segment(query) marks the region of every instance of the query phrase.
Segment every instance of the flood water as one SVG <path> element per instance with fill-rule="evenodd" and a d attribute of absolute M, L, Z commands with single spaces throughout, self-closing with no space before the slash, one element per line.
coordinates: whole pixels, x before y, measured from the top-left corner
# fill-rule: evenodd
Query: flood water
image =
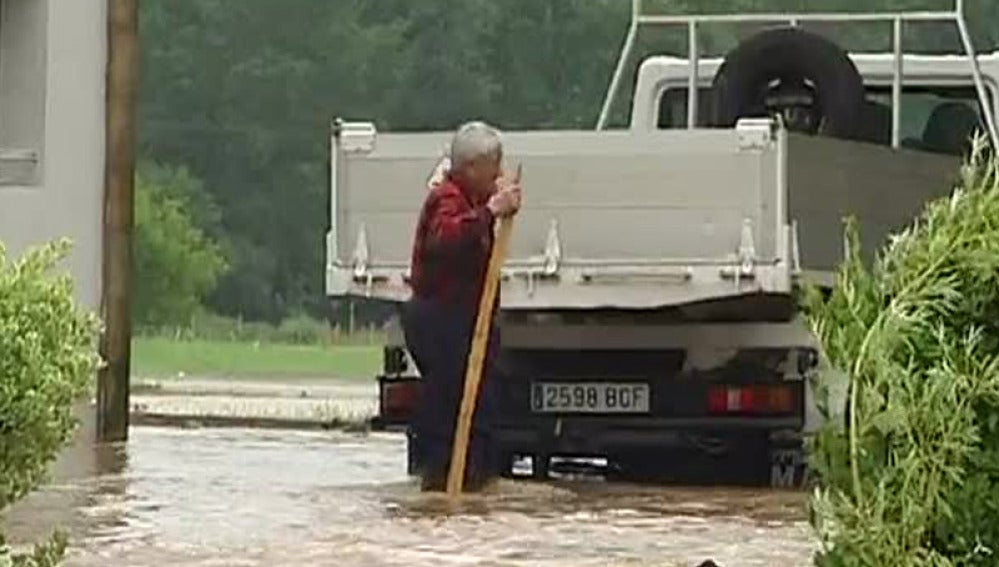
<path fill-rule="evenodd" d="M 57 525 L 70 531 L 72 542 L 68 566 L 259 566 L 327 565 L 341 567 L 406 566 L 643 566 L 696 565 L 709 557 L 722 566 L 806 566 L 815 547 L 804 514 L 805 493 L 797 492 L 632 487 L 589 481 L 553 484 L 504 481 L 489 494 L 466 497 L 458 510 L 449 510 L 439 498 L 423 495 L 405 474 L 405 442 L 402 436 L 222 429 L 175 429 L 135 427 L 127 446 L 76 448 L 63 459 L 52 485 L 16 507 L 6 521 L 15 542 L 41 538 Z"/>

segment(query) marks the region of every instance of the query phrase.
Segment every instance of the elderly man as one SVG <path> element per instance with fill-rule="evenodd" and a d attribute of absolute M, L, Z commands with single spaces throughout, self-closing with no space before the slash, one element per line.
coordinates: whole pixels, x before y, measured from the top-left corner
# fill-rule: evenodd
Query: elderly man
<path fill-rule="evenodd" d="M 502 142 L 498 131 L 482 122 L 464 124 L 454 135 L 450 149 L 450 167 L 431 188 L 422 208 L 414 239 L 411 280 L 412 298 L 404 309 L 403 324 L 407 346 L 423 378 L 420 405 L 410 430 L 417 472 L 422 478 L 422 490 L 444 490 L 457 415 L 462 395 L 465 367 L 482 287 L 493 240 L 494 219 L 514 215 L 519 209 L 522 197 L 519 183 L 501 175 Z M 490 376 L 498 346 L 497 333 L 493 326 L 468 453 L 466 484 L 469 491 L 479 489 L 500 471 L 491 447 L 489 428 L 494 404 Z"/>

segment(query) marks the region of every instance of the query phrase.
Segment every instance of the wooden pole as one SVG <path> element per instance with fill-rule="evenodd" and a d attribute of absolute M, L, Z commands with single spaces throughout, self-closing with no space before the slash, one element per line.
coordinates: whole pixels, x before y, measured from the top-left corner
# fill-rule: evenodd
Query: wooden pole
<path fill-rule="evenodd" d="M 106 82 L 106 140 L 103 246 L 102 307 L 105 331 L 101 338 L 101 354 L 106 364 L 99 373 L 98 382 L 97 434 L 100 441 L 113 442 L 127 440 L 129 421 L 129 396 L 131 317 L 133 200 L 136 136 L 136 100 L 138 69 L 138 23 L 137 0 L 108 0 L 108 47 Z"/>
<path fill-rule="evenodd" d="M 498 291 L 502 267 L 506 258 L 513 227 L 513 217 L 508 217 L 499 220 L 495 238 L 488 263 L 466 367 L 463 395 L 457 421 L 446 489 L 448 498 L 454 501 L 462 492 L 464 480 L 469 439 L 484 365 L 486 359 L 494 305 Z M 519 182 L 521 174 L 519 167 L 515 179 Z"/>

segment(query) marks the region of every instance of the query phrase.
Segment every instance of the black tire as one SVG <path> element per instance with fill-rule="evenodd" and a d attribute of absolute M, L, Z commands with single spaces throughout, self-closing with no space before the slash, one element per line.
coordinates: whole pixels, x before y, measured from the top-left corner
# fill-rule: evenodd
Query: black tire
<path fill-rule="evenodd" d="M 796 28 L 779 28 L 757 34 L 744 41 L 728 53 L 713 82 L 713 125 L 721 127 L 732 127 L 741 117 L 761 117 L 766 115 L 765 98 L 768 87 L 773 81 L 806 81 L 814 86 L 815 112 L 822 118 L 821 129 L 815 133 L 832 137 L 854 139 L 860 136 L 862 130 L 865 96 L 862 78 L 845 51 L 825 37 Z"/>

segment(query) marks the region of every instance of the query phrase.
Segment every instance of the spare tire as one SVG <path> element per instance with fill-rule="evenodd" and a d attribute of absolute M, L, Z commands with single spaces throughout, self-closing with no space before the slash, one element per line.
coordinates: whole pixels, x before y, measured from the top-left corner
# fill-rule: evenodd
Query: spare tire
<path fill-rule="evenodd" d="M 825 37 L 796 28 L 778 28 L 757 34 L 744 41 L 727 54 L 715 77 L 712 88 L 713 106 L 712 124 L 721 127 L 733 127 L 739 118 L 768 116 L 783 109 L 773 107 L 774 89 L 782 89 L 809 96 L 813 121 L 794 129 L 839 138 L 857 138 L 862 131 L 865 96 L 862 78 L 845 51 Z"/>

